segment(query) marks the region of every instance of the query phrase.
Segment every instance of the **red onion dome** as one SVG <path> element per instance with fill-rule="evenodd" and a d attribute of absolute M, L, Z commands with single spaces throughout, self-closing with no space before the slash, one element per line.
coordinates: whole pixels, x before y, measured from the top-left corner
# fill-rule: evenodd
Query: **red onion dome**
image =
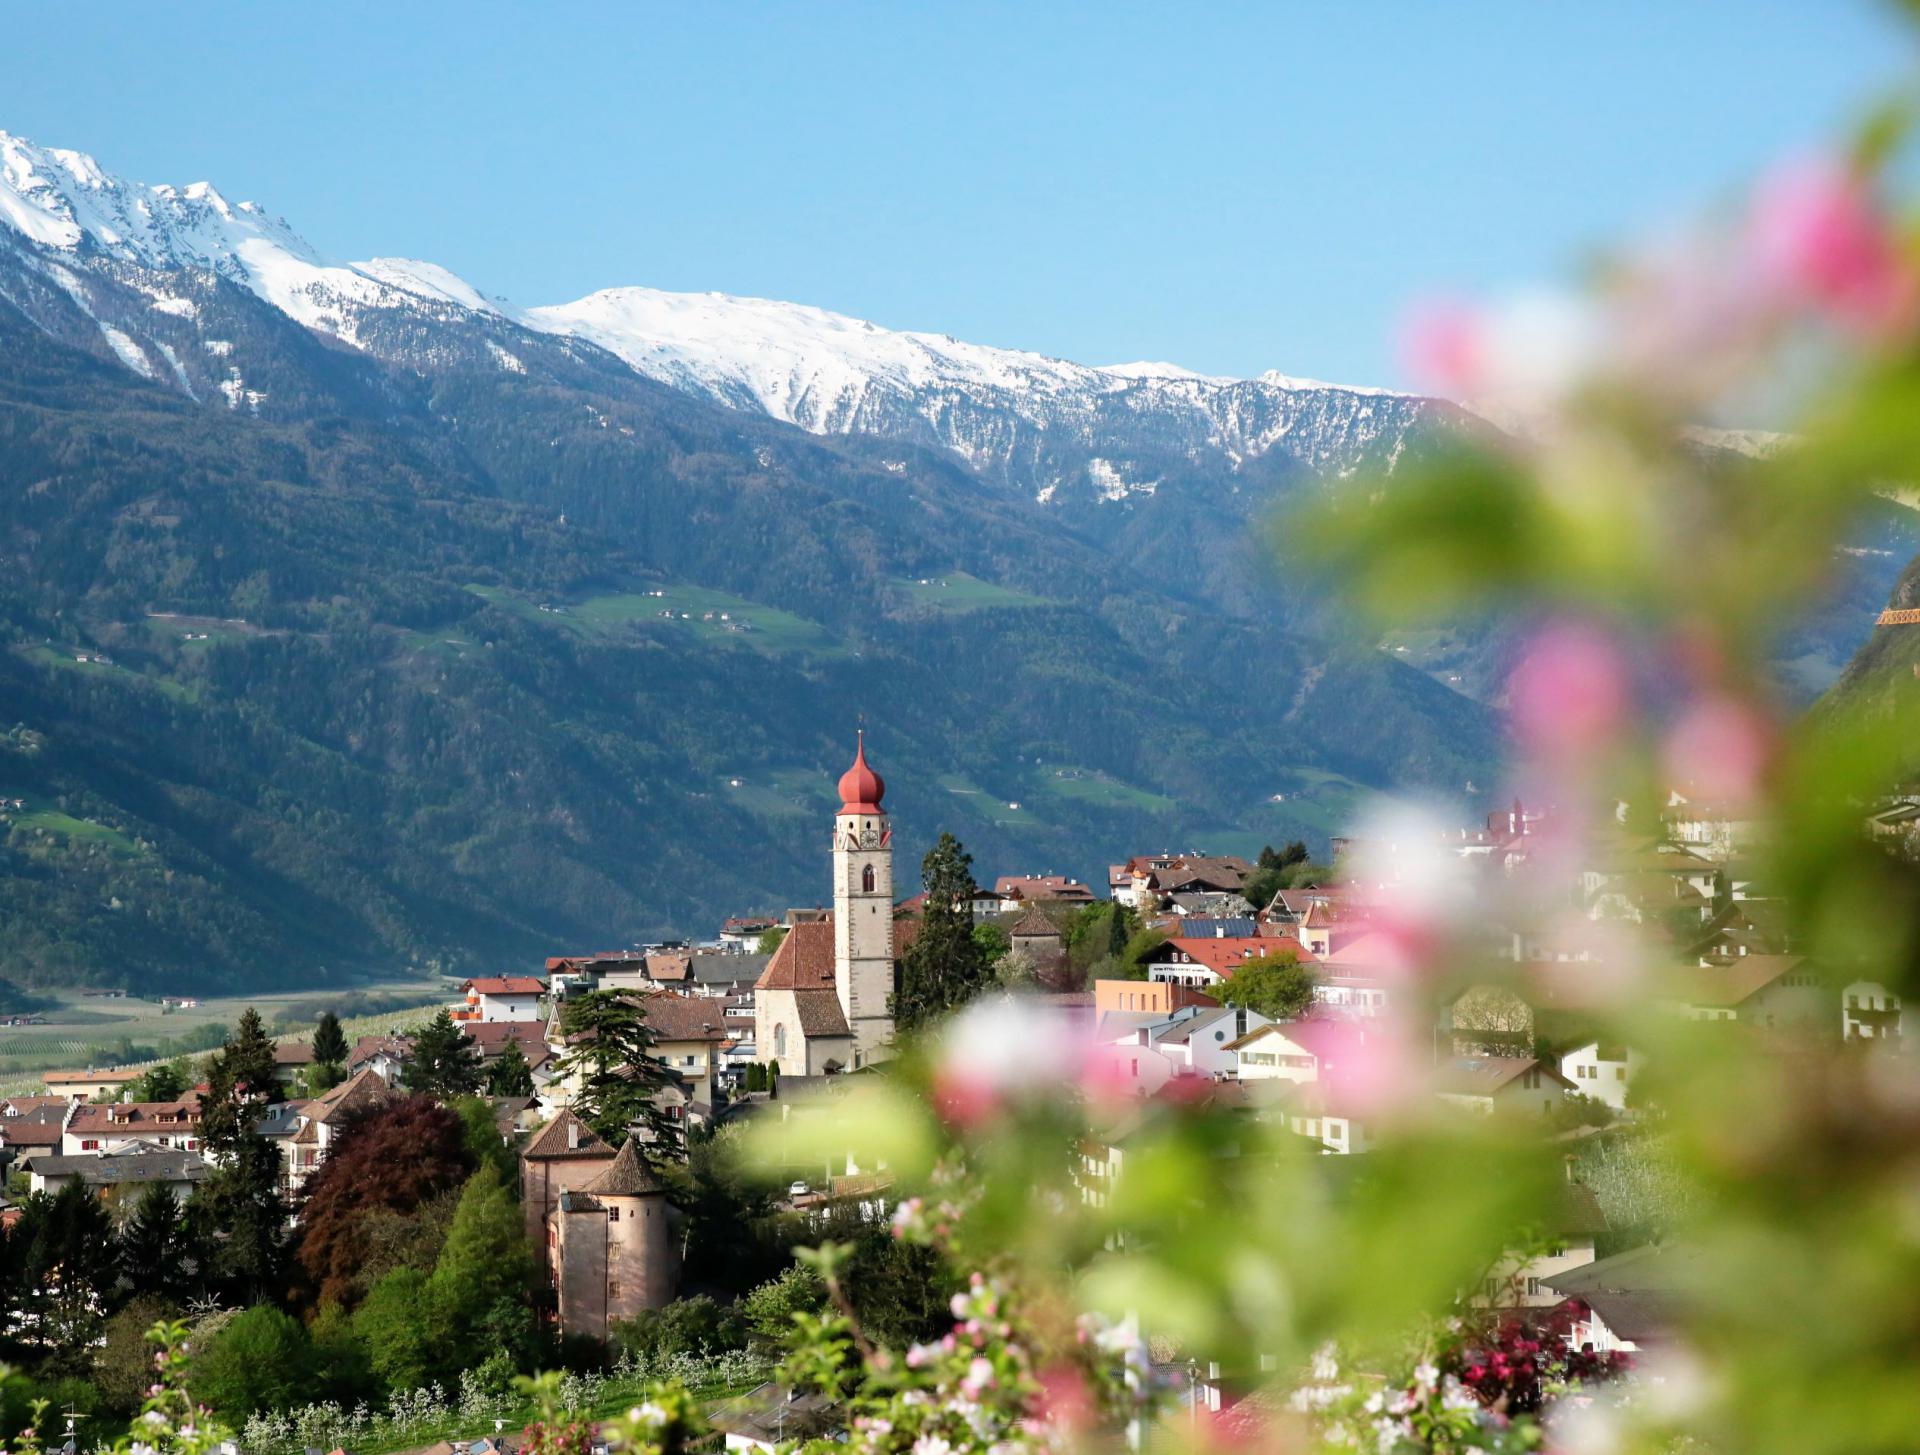
<path fill-rule="evenodd" d="M 854 763 L 839 780 L 838 789 L 842 799 L 841 814 L 880 814 L 885 785 L 881 777 L 868 766 L 864 756 L 864 742 L 862 734 L 858 744 Z"/>

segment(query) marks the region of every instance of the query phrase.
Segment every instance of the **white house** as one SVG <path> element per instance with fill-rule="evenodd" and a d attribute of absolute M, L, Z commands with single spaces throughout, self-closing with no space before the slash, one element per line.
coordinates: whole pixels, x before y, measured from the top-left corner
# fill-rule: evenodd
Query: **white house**
<path fill-rule="evenodd" d="M 1560 1059 L 1559 1071 L 1580 1094 L 1604 1102 L 1616 1110 L 1625 1110 L 1628 1091 L 1641 1066 L 1643 1058 L 1631 1048 L 1618 1043 L 1593 1040 L 1567 1051 Z"/>
<path fill-rule="evenodd" d="M 1359 1154 L 1371 1150 L 1376 1140 L 1372 1124 L 1362 1113 L 1340 1077 L 1333 1077 L 1299 1085 L 1287 1103 L 1285 1114 L 1288 1128 L 1297 1134 L 1319 1141 L 1326 1152 L 1339 1155 Z"/>
<path fill-rule="evenodd" d="M 489 1022 L 533 1022 L 541 1019 L 540 1001 L 547 987 L 541 979 L 529 976 L 471 978 L 462 986 L 466 999 L 454 1012 L 454 1020 Z"/>
<path fill-rule="evenodd" d="M 196 1094 L 191 1099 L 171 1102 L 127 1102 L 75 1105 L 65 1121 L 60 1151 L 66 1157 L 109 1154 L 133 1148 L 200 1151 L 200 1103 Z"/>
<path fill-rule="evenodd" d="M 1843 1035 L 1846 1040 L 1897 1040 L 1903 1035 L 1903 1010 L 1900 997 L 1882 983 L 1859 981 L 1846 986 L 1842 993 L 1842 1015 Z"/>
<path fill-rule="evenodd" d="M 1149 1036 L 1149 1043 L 1174 1064 L 1177 1073 L 1214 1077 L 1238 1074 L 1238 1056 L 1231 1046 L 1256 1029 L 1275 1024 L 1267 1017 L 1241 1008 L 1223 1007 L 1218 1009 L 1179 1012 L 1171 1027 L 1161 1034 Z"/>
<path fill-rule="evenodd" d="M 1497 1113 L 1547 1116 L 1574 1087 L 1558 1070 L 1535 1057 L 1460 1057 L 1441 1069 L 1434 1086 L 1439 1099 L 1488 1116 Z"/>
<path fill-rule="evenodd" d="M 1352 1056 L 1365 1042 L 1367 1032 L 1359 1023 L 1347 1020 L 1310 1018 L 1288 1022 L 1268 1023 L 1249 1032 L 1225 1048 L 1235 1055 L 1237 1076 L 1244 1081 L 1278 1079 L 1306 1083 L 1320 1080 L 1336 1070 L 1343 1056 Z"/>
<path fill-rule="evenodd" d="M 1555 1279 L 1595 1263 L 1597 1236 L 1609 1226 L 1596 1198 L 1588 1185 L 1570 1178 L 1562 1185 L 1554 1207 L 1540 1228 L 1546 1239 L 1545 1245 L 1517 1250 L 1490 1271 L 1483 1287 L 1471 1300 L 1478 1306 L 1505 1308 L 1552 1308 L 1565 1298 L 1551 1286 Z"/>

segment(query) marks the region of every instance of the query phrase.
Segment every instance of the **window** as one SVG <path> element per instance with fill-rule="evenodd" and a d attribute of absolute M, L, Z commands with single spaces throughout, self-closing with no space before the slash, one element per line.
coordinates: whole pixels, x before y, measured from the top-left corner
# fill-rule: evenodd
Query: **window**
<path fill-rule="evenodd" d="M 875 874 L 872 865 L 863 867 L 862 876 L 862 892 L 872 893 L 875 888 Z"/>
<path fill-rule="evenodd" d="M 1529 1277 L 1526 1282 L 1526 1291 L 1529 1296 L 1537 1296 L 1542 1292 L 1540 1279 L 1536 1277 Z"/>
<path fill-rule="evenodd" d="M 620 1210 L 617 1205 L 608 1207 L 608 1219 L 609 1223 L 615 1223 L 620 1221 Z"/>
<path fill-rule="evenodd" d="M 786 1042 L 786 1033 L 784 1024 L 777 1024 L 774 1031 L 774 1054 L 776 1058 L 784 1057 L 787 1053 Z"/>
<path fill-rule="evenodd" d="M 1615 1067 L 1615 1079 L 1618 1081 L 1625 1081 L 1627 1077 L 1627 1068 L 1624 1066 Z"/>
<path fill-rule="evenodd" d="M 99 1150 L 100 1144 L 99 1139 L 84 1139 L 81 1143 L 82 1150 Z"/>
<path fill-rule="evenodd" d="M 607 1285 L 607 1296 L 610 1300 L 619 1299 L 621 1290 L 618 1279 L 609 1277 Z"/>

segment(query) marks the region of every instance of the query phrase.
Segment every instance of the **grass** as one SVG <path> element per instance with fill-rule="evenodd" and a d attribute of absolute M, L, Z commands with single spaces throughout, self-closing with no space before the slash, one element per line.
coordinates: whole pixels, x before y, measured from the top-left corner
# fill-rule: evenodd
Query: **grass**
<path fill-rule="evenodd" d="M 27 798 L 25 808 L 0 816 L 0 825 L 16 830 L 35 831 L 53 835 L 79 846 L 95 845 L 126 856 L 136 856 L 145 852 L 141 845 L 121 831 L 96 821 L 75 817 L 42 800 Z"/>
<path fill-rule="evenodd" d="M 78 661 L 78 651 L 58 648 L 43 644 L 20 649 L 26 660 L 43 667 L 107 677 L 144 685 L 181 700 L 193 700 L 194 694 L 190 688 L 167 677 L 151 676 L 123 667 L 117 663 L 91 660 L 93 653 L 88 651 L 89 661 Z"/>
<path fill-rule="evenodd" d="M 1055 604 L 1048 600 L 985 581 L 964 572 L 949 572 L 939 576 L 915 580 L 899 579 L 894 582 L 914 605 L 940 613 L 963 614 L 987 609 L 1047 607 Z"/>
<path fill-rule="evenodd" d="M 313 1020 L 325 1005 L 357 990 L 376 995 L 415 994 L 421 999 L 418 1006 L 343 1019 L 343 1028 L 350 1042 L 362 1035 L 387 1034 L 417 1025 L 436 1005 L 453 1002 L 453 993 L 436 983 L 413 979 L 354 986 L 205 998 L 195 1008 L 164 1012 L 156 1001 L 133 998 L 114 1000 L 83 996 L 76 990 L 52 992 L 58 1003 L 44 1011 L 45 1026 L 6 1029 L 0 1036 L 0 1094 L 20 1094 L 39 1089 L 39 1071 L 106 1064 L 120 1039 L 152 1045 L 181 1035 L 208 1022 L 231 1026 L 248 1006 L 256 1009 L 270 1028 L 282 1011 L 293 1010 Z M 302 1031 L 284 1034 L 282 1040 L 306 1034 Z"/>
<path fill-rule="evenodd" d="M 848 656 L 850 649 L 822 625 L 799 616 L 715 589 L 679 584 L 642 592 L 607 593 L 570 600 L 562 598 L 536 602 L 499 587 L 469 586 L 481 598 L 524 619 L 567 632 L 584 640 L 618 643 L 641 632 L 684 635 L 699 644 L 742 647 L 770 656 L 797 654 L 820 656 Z"/>
<path fill-rule="evenodd" d="M 1069 769 L 1063 771 L 1078 775 L 1066 777 L 1049 774 L 1041 780 L 1040 792 L 1099 808 L 1161 814 L 1174 812 L 1178 806 L 1173 799 L 1129 785 L 1100 773 Z"/>

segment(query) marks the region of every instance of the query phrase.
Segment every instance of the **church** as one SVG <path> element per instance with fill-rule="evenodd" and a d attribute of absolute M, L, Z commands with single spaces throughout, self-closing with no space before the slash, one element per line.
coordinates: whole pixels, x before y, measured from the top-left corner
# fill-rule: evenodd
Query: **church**
<path fill-rule="evenodd" d="M 885 783 L 866 761 L 862 735 L 853 764 L 839 781 L 840 806 L 835 817 L 832 842 L 833 910 L 827 919 L 793 924 L 755 986 L 755 1051 L 760 1060 L 776 1061 L 785 1075 L 817 1075 L 856 1070 L 890 1056 L 894 1026 L 891 1001 L 897 986 L 897 960 L 920 927 L 919 920 L 894 918 L 891 829 L 882 805 Z"/>

